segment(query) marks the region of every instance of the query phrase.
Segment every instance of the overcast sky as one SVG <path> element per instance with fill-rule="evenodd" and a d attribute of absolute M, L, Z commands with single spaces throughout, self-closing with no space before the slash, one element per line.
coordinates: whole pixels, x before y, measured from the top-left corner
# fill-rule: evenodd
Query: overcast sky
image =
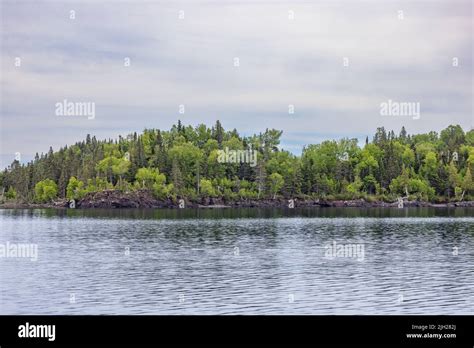
<path fill-rule="evenodd" d="M 1 1 L 1 133 L 0 168 L 9 165 L 18 151 L 26 161 L 39 153 L 84 139 L 88 133 L 99 138 L 113 138 L 146 128 L 167 129 L 180 118 L 184 124 L 214 124 L 218 118 L 226 129 L 236 128 L 245 136 L 272 128 L 283 130 L 282 146 L 299 155 L 304 144 L 342 137 L 371 138 L 376 128 L 381 126 L 398 131 L 404 124 L 409 133 L 438 131 L 451 124 L 460 124 L 466 131 L 473 126 L 472 101 L 473 97 L 472 4 L 470 0 L 422 1 L 222 1 L 17 1 Z M 55 104 L 64 100 L 75 102 L 95 102 L 96 117 L 60 117 L 55 114 Z M 390 100 L 402 102 L 419 102 L 421 111 L 419 120 L 409 116 L 381 116 L 380 103 Z M 185 114 L 179 114 L 179 104 L 185 105 Z M 294 114 L 288 114 L 288 105 L 294 105 Z M 15 57 L 21 58 L 21 66 L 15 66 Z M 130 66 L 124 66 L 125 57 L 130 57 Z M 455 56 L 459 66 L 452 66 Z M 345 56 L 349 66 L 343 66 Z M 71 19 L 71 9 L 76 17 Z M 240 62 L 234 67 L 235 58 Z"/>

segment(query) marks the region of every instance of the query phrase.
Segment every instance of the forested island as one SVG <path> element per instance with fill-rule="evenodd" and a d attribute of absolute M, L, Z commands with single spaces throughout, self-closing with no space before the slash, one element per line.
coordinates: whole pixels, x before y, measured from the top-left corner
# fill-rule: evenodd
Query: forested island
<path fill-rule="evenodd" d="M 421 204 L 472 203 L 474 191 L 472 176 L 474 168 L 474 129 L 466 132 L 458 125 L 451 125 L 439 133 L 433 131 L 425 134 L 408 135 L 404 127 L 397 133 L 379 127 L 370 141 L 368 136 L 362 148 L 356 139 L 329 140 L 305 146 L 300 157 L 280 148 L 281 130 L 269 129 L 257 135 L 241 136 L 236 129 L 226 131 L 218 120 L 211 128 L 201 124 L 196 127 L 183 125 L 179 120 L 169 131 L 145 129 L 142 134 L 134 133 L 117 139 L 99 140 L 89 134 L 84 141 L 36 156 L 31 162 L 24 164 L 15 161 L 0 174 L 0 206 L 9 207 L 38 205 L 64 207 L 163 207 L 230 206 L 300 205 L 329 205 L 333 202 L 345 202 L 341 205 L 355 206 L 367 204 L 392 205 L 401 200 L 408 205 L 414 202 Z"/>

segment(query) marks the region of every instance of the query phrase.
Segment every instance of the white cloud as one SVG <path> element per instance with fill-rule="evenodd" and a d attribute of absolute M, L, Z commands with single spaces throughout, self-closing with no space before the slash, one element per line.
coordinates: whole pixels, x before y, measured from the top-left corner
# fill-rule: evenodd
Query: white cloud
<path fill-rule="evenodd" d="M 147 2 L 42 2 L 38 5 L 28 2 L 4 2 L 2 14 L 2 154 L 15 152 L 20 147 L 24 153 L 47 151 L 50 144 L 56 148 L 81 138 L 87 133 L 111 137 L 147 127 L 167 128 L 179 118 L 190 124 L 213 123 L 219 117 L 227 128 L 237 128 L 245 133 L 258 132 L 268 127 L 283 129 L 285 134 L 313 133 L 346 136 L 357 134 L 373 134 L 375 128 L 382 125 L 397 130 L 404 124 L 412 132 L 438 130 L 456 122 L 466 128 L 472 125 L 472 15 L 469 1 L 447 1 L 410 1 L 318 2 L 314 4 L 281 1 L 263 2 L 238 1 L 226 2 L 201 1 L 176 3 L 163 1 Z M 89 100 L 97 103 L 97 118 L 92 122 L 76 119 L 59 119 L 54 116 L 54 103 L 65 98 L 78 101 Z M 422 118 L 418 121 L 399 118 L 381 118 L 378 105 L 389 98 L 395 100 L 417 101 L 421 102 Z M 13 60 L 17 55 L 23 59 L 21 68 L 14 68 Z M 296 115 L 287 115 L 287 104 L 295 104 Z M 186 104 L 186 115 L 177 114 L 178 104 Z M 124 57 L 131 57 L 131 67 L 123 67 Z M 450 65 L 454 56 L 459 57 L 460 67 Z M 76 20 L 68 19 L 70 9 L 76 10 Z M 239 57 L 240 67 L 233 67 L 233 57 Z M 349 57 L 349 67 L 342 67 L 343 57 Z M 404 10 L 404 21 L 397 18 L 399 9 Z M 294 11 L 295 20 L 288 20 L 288 10 Z M 37 128 L 49 130 L 45 135 L 37 134 Z M 178 20 L 179 10 L 184 10 L 185 18 Z"/>

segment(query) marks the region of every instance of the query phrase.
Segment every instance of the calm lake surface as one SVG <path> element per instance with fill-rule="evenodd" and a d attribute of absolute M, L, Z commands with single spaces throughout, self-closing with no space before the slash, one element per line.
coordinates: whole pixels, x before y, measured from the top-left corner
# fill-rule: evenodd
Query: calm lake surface
<path fill-rule="evenodd" d="M 400 209 L 313 208 L 309 209 L 137 210 L 0 210 L 0 245 L 24 243 L 37 245 L 37 260 L 16 257 L 0 257 L 0 314 L 474 314 L 474 209 L 414 208 Z"/>

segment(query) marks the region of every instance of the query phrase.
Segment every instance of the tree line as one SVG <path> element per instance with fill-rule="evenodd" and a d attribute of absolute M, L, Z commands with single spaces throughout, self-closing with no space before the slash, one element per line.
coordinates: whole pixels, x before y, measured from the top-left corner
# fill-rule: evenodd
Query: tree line
<path fill-rule="evenodd" d="M 404 126 L 398 134 L 379 127 L 370 142 L 367 136 L 364 146 L 360 147 L 357 139 L 328 140 L 304 147 L 300 157 L 280 148 L 281 131 L 273 129 L 251 136 L 241 136 L 236 129 L 226 131 L 218 120 L 211 128 L 201 124 L 196 127 L 183 125 L 179 122 L 168 131 L 145 129 L 142 134 L 134 133 L 117 139 L 99 140 L 94 136 L 87 135 L 86 139 L 71 146 L 65 146 L 54 152 L 51 147 L 48 153 L 35 156 L 34 160 L 22 165 L 17 159 L 0 174 L 2 200 L 45 203 L 59 198 L 80 199 L 90 192 L 113 189 L 124 191 L 149 189 L 159 199 L 195 199 L 219 197 L 229 200 L 289 197 L 332 199 L 358 199 L 394 201 L 399 197 L 437 202 L 473 199 L 474 189 L 472 174 L 474 167 L 474 129 L 466 132 L 458 125 L 450 125 L 439 133 L 433 131 L 425 134 L 408 135 Z M 224 149 L 239 150 L 253 149 L 257 157 L 256 165 L 233 160 L 227 163 L 217 160 Z"/>

